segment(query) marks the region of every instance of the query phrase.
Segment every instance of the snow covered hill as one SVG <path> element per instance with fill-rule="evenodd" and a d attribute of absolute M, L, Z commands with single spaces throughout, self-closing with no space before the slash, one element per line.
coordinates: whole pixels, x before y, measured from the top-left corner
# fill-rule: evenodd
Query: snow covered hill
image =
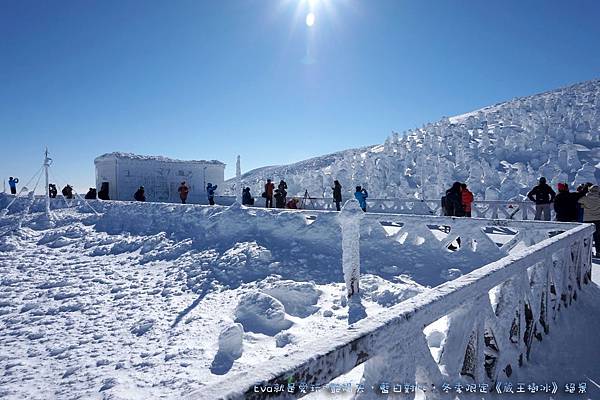
<path fill-rule="evenodd" d="M 567 182 L 572 186 L 590 181 L 596 183 L 600 175 L 600 80 L 594 80 L 536 95 L 515 99 L 452 118 L 446 118 L 403 133 L 390 136 L 384 144 L 361 149 L 348 150 L 284 166 L 263 168 L 243 174 L 243 185 L 251 187 L 253 195 L 260 196 L 265 178 L 286 179 L 292 195 L 303 194 L 306 189 L 313 197 L 330 196 L 333 179 L 338 179 L 348 192 L 356 185 L 367 186 L 372 197 L 421 197 L 438 199 L 453 181 L 466 181 L 478 198 L 487 200 L 515 198 L 524 195 L 540 176 L 546 176 L 553 185 L 559 182 Z"/>

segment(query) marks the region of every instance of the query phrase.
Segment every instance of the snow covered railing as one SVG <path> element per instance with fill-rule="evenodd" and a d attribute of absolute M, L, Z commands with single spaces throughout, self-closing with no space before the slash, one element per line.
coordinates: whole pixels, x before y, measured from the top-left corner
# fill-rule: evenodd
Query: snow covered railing
<path fill-rule="evenodd" d="M 472 216 L 481 218 L 500 219 L 523 220 L 530 220 L 534 219 L 535 213 L 535 203 L 528 201 L 481 200 L 475 200 L 472 206 Z M 367 198 L 367 208 L 369 212 L 384 213 L 412 214 L 419 215 L 444 215 L 441 206 L 441 200 L 437 199 L 427 199 L 423 200 L 415 199 L 385 199 Z M 303 208 L 311 210 L 328 210 L 332 211 L 336 210 L 335 204 L 332 198 L 307 198 L 302 201 Z M 258 206 L 264 206 L 264 201 L 259 201 Z"/>
<path fill-rule="evenodd" d="M 287 391 L 291 386 L 295 396 L 303 396 L 300 387 L 323 387 L 336 378 L 364 363 L 363 377 L 367 387 L 374 386 L 378 391 L 385 382 L 424 383 L 424 398 L 438 398 L 439 394 L 429 390 L 434 383 L 438 389 L 443 382 L 485 385 L 492 392 L 494 383 L 509 379 L 517 367 L 526 364 L 533 348 L 541 345 L 545 335 L 551 334 L 557 315 L 585 293 L 583 289 L 591 280 L 591 246 L 594 229 L 592 225 L 540 223 L 554 226 L 556 231 L 567 230 L 498 260 L 391 307 L 388 312 L 365 318 L 343 329 L 332 331 L 330 336 L 276 360 L 271 360 L 230 377 L 219 383 L 190 394 L 191 399 L 243 399 L 291 396 Z M 431 217 L 425 224 L 442 221 L 448 218 Z M 383 219 L 366 214 L 366 219 Z M 405 216 L 395 216 L 408 223 Z M 539 223 L 523 222 L 522 226 Z"/>

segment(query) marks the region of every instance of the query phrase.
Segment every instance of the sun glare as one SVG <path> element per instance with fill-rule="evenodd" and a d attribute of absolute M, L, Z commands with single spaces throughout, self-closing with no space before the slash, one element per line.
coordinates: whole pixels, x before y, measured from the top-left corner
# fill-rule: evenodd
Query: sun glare
<path fill-rule="evenodd" d="M 306 24 L 308 27 L 312 27 L 314 25 L 315 21 L 315 17 L 314 13 L 311 12 L 307 14 L 306 19 Z"/>

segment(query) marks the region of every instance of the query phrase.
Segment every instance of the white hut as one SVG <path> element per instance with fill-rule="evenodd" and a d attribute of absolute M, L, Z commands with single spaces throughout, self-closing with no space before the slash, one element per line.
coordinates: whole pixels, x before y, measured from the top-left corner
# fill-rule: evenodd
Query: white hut
<path fill-rule="evenodd" d="M 133 200 L 133 195 L 140 186 L 144 186 L 147 201 L 166 202 L 180 202 L 178 188 L 184 180 L 190 189 L 187 203 L 207 203 L 206 184 L 210 183 L 218 185 L 219 189 L 223 188 L 225 164 L 219 161 L 192 160 L 188 161 L 172 159 L 160 156 L 144 156 L 127 153 L 114 152 L 99 156 L 94 160 L 96 173 L 96 187 L 99 192 L 103 183 L 108 182 L 109 196 L 111 200 Z"/>

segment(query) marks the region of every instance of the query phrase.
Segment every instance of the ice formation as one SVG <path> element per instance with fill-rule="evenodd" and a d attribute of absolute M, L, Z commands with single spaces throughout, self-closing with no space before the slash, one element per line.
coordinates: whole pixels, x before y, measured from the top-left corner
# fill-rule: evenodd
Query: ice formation
<path fill-rule="evenodd" d="M 496 199 L 505 200 L 522 197 L 540 176 L 545 176 L 552 185 L 565 181 L 571 186 L 590 181 L 595 183 L 600 175 L 598 165 L 600 161 L 600 80 L 594 80 L 536 95 L 515 99 L 452 118 L 446 118 L 400 134 L 395 132 L 381 145 L 338 152 L 289 165 L 261 168 L 242 175 L 243 185 L 251 187 L 253 193 L 261 194 L 265 178 L 286 179 L 290 194 L 303 194 L 306 189 L 312 197 L 331 197 L 333 180 L 338 179 L 344 187 L 344 199 L 350 198 L 354 185 L 361 185 L 367 188 L 372 198 L 423 198 L 438 199 L 455 180 L 467 182 L 478 199 Z"/>

